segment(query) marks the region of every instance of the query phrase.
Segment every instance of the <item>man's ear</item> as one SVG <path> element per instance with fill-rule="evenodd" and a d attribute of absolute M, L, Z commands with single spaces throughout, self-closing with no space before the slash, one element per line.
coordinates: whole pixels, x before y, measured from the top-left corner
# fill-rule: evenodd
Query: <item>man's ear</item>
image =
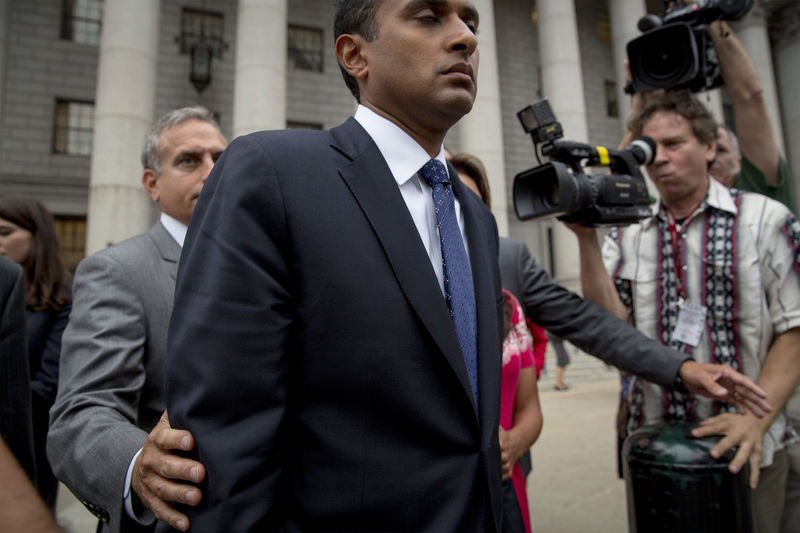
<path fill-rule="evenodd" d="M 366 40 L 361 36 L 357 34 L 343 34 L 336 40 L 335 47 L 336 55 L 339 63 L 349 75 L 357 80 L 366 78 L 368 71 L 368 67 L 366 59 L 363 54 L 363 50 Z"/>
<path fill-rule="evenodd" d="M 705 143 L 706 151 L 706 159 L 709 164 L 713 163 L 713 162 L 717 155 L 716 146 L 716 141 L 712 140 Z"/>
<path fill-rule="evenodd" d="M 142 178 L 142 183 L 145 190 L 154 202 L 159 203 L 160 195 L 158 185 L 158 174 L 151 169 L 145 169 Z"/>

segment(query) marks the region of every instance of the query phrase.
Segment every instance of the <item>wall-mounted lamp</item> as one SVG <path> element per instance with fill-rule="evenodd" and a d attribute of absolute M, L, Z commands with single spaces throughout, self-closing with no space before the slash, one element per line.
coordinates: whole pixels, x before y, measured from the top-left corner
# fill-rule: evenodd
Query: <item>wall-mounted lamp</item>
<path fill-rule="evenodd" d="M 198 93 L 202 93 L 208 86 L 211 82 L 212 75 L 211 68 L 213 51 L 211 45 L 204 40 L 200 40 L 191 46 L 191 59 L 190 80 Z"/>
<path fill-rule="evenodd" d="M 223 39 L 223 14 L 198 9 L 184 8 L 182 15 L 181 35 L 175 38 L 176 42 L 180 43 L 180 52 L 190 56 L 190 81 L 198 93 L 202 93 L 210 84 L 212 80 L 212 61 L 214 57 L 221 59 L 223 49 L 228 48 Z"/>

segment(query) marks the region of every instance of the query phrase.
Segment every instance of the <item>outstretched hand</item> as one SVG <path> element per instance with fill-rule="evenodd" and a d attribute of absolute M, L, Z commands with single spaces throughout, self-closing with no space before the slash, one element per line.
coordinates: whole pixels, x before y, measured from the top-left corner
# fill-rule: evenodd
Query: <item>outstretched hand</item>
<path fill-rule="evenodd" d="M 715 459 L 720 457 L 728 450 L 735 446 L 739 447 L 729 466 L 730 473 L 737 473 L 749 460 L 750 466 L 749 485 L 754 490 L 758 484 L 764 434 L 766 430 L 764 420 L 751 413 L 742 414 L 738 413 L 726 413 L 704 420 L 692 431 L 692 435 L 697 438 L 719 435 L 725 436 L 712 448 L 710 453 Z"/>
<path fill-rule="evenodd" d="M 171 502 L 195 506 L 202 500 L 202 494 L 200 489 L 192 485 L 176 482 L 175 479 L 198 483 L 204 479 L 206 471 L 203 465 L 196 461 L 175 455 L 173 450 L 190 451 L 195 445 L 193 437 L 188 431 L 171 428 L 166 410 L 159 421 L 150 433 L 133 468 L 131 486 L 146 507 L 154 513 L 157 519 L 167 522 L 174 528 L 186 532 L 189 527 L 188 517 L 174 508 Z"/>
<path fill-rule="evenodd" d="M 724 365 L 702 364 L 688 359 L 681 365 L 679 373 L 687 389 L 692 393 L 705 396 L 720 401 L 724 401 L 733 405 L 742 413 L 751 413 L 760 418 L 772 411 L 772 407 L 765 400 L 767 394 L 750 379 L 729 367 Z"/>

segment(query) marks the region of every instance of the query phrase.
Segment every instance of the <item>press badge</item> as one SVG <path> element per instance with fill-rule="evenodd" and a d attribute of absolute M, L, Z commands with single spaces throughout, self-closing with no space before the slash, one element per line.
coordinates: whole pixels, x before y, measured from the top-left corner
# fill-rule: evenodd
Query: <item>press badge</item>
<path fill-rule="evenodd" d="M 672 339 L 689 345 L 693 347 L 697 347 L 705 327 L 705 320 L 707 312 L 707 307 L 687 302 L 683 302 L 680 306 L 678 317 L 678 321 L 672 335 Z"/>

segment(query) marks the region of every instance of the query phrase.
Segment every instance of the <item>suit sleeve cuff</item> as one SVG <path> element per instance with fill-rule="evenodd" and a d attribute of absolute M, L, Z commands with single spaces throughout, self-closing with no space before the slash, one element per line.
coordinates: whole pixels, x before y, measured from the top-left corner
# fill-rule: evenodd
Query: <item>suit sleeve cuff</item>
<path fill-rule="evenodd" d="M 134 502 L 134 499 L 138 500 L 138 498 L 131 489 L 132 473 L 135 462 L 142 450 L 141 448 L 133 457 L 130 462 L 126 475 L 123 497 L 124 505 L 126 513 L 129 517 L 141 525 L 147 526 L 155 522 L 155 516 L 151 510 L 145 507 L 140 501 Z"/>
<path fill-rule="evenodd" d="M 673 385 L 674 389 L 679 392 L 685 394 L 689 392 L 680 373 L 680 369 L 685 363 L 690 361 L 694 361 L 694 359 L 688 356 L 680 365 L 676 374 Z"/>

